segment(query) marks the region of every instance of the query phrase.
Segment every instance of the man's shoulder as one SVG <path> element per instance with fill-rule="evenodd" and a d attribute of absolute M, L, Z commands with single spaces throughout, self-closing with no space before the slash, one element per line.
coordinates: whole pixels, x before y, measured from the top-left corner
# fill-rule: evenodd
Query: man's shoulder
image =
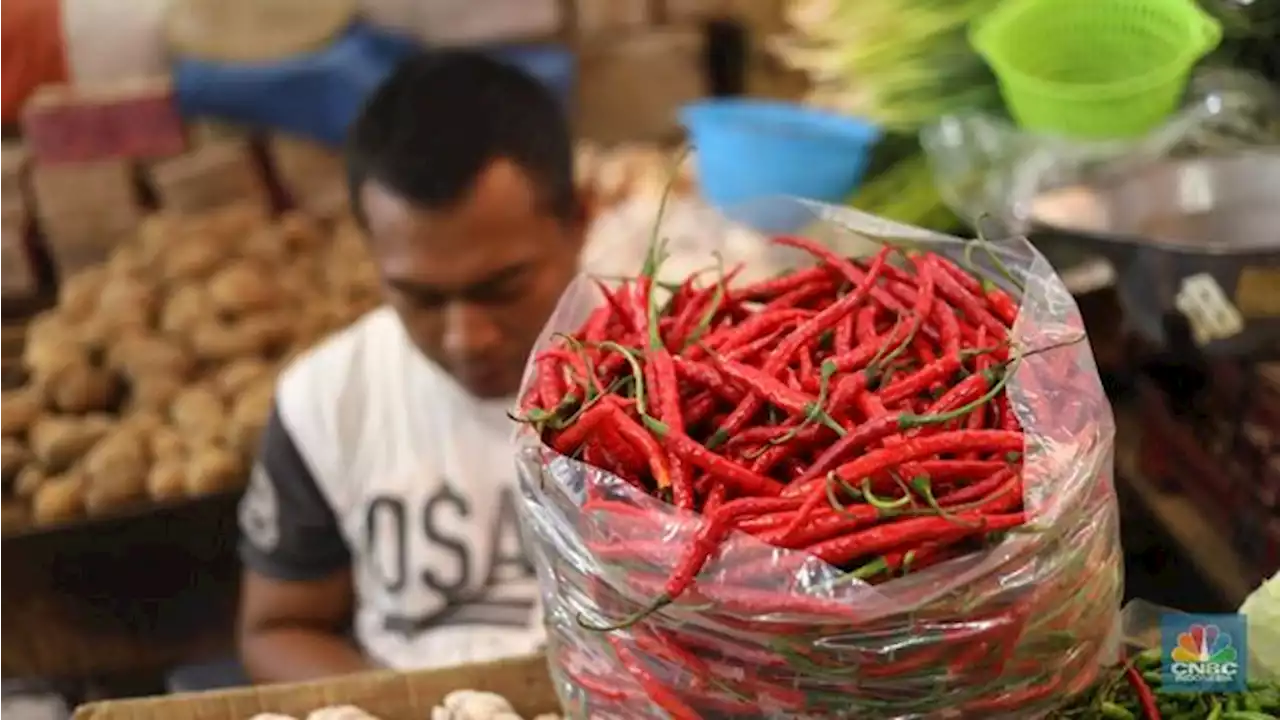
<path fill-rule="evenodd" d="M 294 359 L 281 373 L 276 386 L 276 405 L 282 421 L 289 430 L 307 435 L 306 427 L 329 434 L 353 429 L 351 424 L 365 415 L 368 404 L 385 394 L 385 385 L 402 381 L 395 369 L 413 367 L 403 358 L 414 351 L 392 308 L 381 307 L 368 313 L 346 328 L 336 333 Z"/>
<path fill-rule="evenodd" d="M 278 393 L 282 395 L 303 394 L 312 397 L 330 397 L 368 381 L 371 375 L 363 370 L 370 358 L 389 352 L 397 352 L 404 339 L 393 311 L 387 307 L 379 307 L 363 316 L 346 328 L 335 333 L 297 356 L 283 369 L 278 382 Z"/>

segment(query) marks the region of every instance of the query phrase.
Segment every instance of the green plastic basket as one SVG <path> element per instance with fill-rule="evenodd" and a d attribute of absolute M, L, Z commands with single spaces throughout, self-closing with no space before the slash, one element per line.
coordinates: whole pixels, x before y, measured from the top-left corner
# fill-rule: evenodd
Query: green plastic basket
<path fill-rule="evenodd" d="M 1223 33 L 1219 22 L 1200 8 L 1194 0 L 1008 0 L 971 27 L 970 43 L 994 70 L 1010 114 L 1024 129 L 1087 138 L 1124 138 L 1142 135 L 1164 121 L 1177 107 L 1193 65 L 1219 44 Z"/>

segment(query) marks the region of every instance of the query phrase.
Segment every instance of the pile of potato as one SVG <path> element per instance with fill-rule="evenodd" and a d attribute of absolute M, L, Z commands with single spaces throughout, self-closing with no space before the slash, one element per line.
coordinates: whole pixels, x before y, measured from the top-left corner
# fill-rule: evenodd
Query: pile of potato
<path fill-rule="evenodd" d="M 3 525 L 6 532 L 30 523 L 45 525 L 112 513 L 146 502 L 165 502 L 241 487 L 272 400 L 276 372 L 291 358 L 337 328 L 343 327 L 379 302 L 376 274 L 357 228 L 349 219 L 323 220 L 297 213 L 269 219 L 256 205 L 248 204 L 193 218 L 159 214 L 147 218 L 136 237 L 116 249 L 106 263 L 63 282 L 56 307 L 35 318 L 29 328 L 23 358 L 25 381 L 19 388 L 3 392 Z"/>
<path fill-rule="evenodd" d="M 430 720 L 523 720 L 506 699 L 494 693 L 471 690 L 460 690 L 449 694 L 440 705 L 431 710 Z M 354 705 L 325 707 L 314 711 L 307 716 L 306 720 L 380 720 Z M 249 720 L 298 720 L 292 716 L 262 712 Z M 560 715 L 542 714 L 533 720 L 563 720 Z"/>

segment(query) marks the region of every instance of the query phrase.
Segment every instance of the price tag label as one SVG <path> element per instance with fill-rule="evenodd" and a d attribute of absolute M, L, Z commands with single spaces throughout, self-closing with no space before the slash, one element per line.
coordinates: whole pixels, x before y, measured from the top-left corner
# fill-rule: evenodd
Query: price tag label
<path fill-rule="evenodd" d="M 1210 274 L 1204 273 L 1184 278 L 1174 306 L 1189 320 L 1195 343 L 1202 347 L 1214 341 L 1224 340 L 1239 334 L 1244 330 L 1244 318 L 1239 309 L 1233 304 L 1220 285 Z"/>

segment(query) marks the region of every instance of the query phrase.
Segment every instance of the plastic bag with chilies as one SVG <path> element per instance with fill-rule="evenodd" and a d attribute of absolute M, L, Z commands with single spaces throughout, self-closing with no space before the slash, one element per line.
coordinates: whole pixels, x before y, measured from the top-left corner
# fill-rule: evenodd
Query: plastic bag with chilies
<path fill-rule="evenodd" d="M 704 228 L 709 237 L 724 237 L 745 219 L 757 230 L 770 262 L 798 268 L 810 262 L 803 254 L 768 243 L 764 236 L 796 229 L 838 248 L 867 248 L 867 239 L 901 243 L 1010 273 L 1007 289 L 1025 287 L 1010 340 L 1021 358 L 1007 385 L 1009 402 L 1026 433 L 1023 504 L 1030 524 L 988 548 L 873 586 L 800 550 L 777 549 L 744 532 L 731 533 L 681 597 L 626 629 L 604 632 L 584 627 L 619 619 L 651 604 L 704 521 L 635 488 L 626 480 L 554 451 L 528 428 L 518 434 L 522 521 L 544 599 L 551 669 L 569 717 L 915 718 L 1039 716 L 1091 683 L 1101 663 L 1110 660 L 1122 583 L 1117 511 L 1112 480 L 1113 422 L 1074 302 L 1042 256 L 1023 239 L 990 244 L 986 263 L 965 242 L 841 208 L 783 198 L 762 200 Z M 594 284 L 582 277 L 566 291 L 534 354 L 551 344 L 555 334 L 576 332 L 601 299 Z M 525 391 L 539 381 L 535 360 L 526 372 Z"/>

